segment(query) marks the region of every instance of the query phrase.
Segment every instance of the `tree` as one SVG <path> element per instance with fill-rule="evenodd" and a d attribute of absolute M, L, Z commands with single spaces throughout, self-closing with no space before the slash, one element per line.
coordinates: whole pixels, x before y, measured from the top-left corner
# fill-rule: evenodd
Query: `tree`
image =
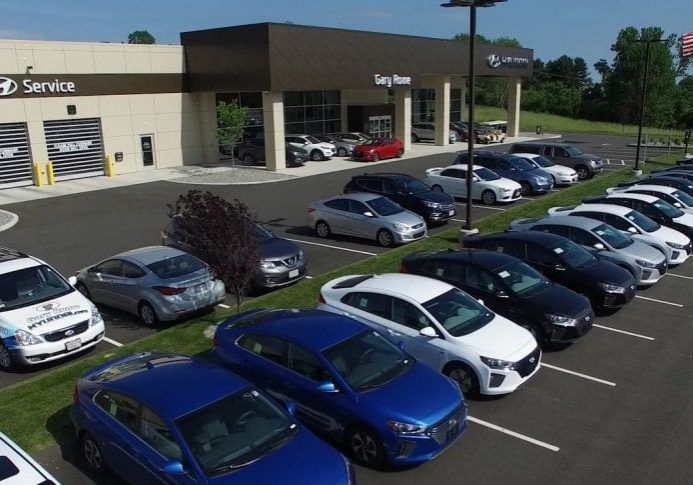
<path fill-rule="evenodd" d="M 239 312 L 242 298 L 252 286 L 252 281 L 260 262 L 260 247 L 256 218 L 245 204 L 236 199 L 230 202 L 207 191 L 191 190 L 180 196 L 174 205 L 169 204 L 169 217 L 176 217 L 178 226 L 185 238 L 185 242 L 195 249 L 195 254 L 210 265 L 235 298 L 237 308 Z"/>
<path fill-rule="evenodd" d="M 155 44 L 156 40 L 154 36 L 151 35 L 148 31 L 144 30 L 140 30 L 132 32 L 128 36 L 128 44 Z"/>
<path fill-rule="evenodd" d="M 241 107 L 235 99 L 228 103 L 221 101 L 217 104 L 217 117 L 218 125 L 216 135 L 221 151 L 230 152 L 232 162 L 235 166 L 235 147 L 242 137 L 248 111 L 247 107 Z"/>

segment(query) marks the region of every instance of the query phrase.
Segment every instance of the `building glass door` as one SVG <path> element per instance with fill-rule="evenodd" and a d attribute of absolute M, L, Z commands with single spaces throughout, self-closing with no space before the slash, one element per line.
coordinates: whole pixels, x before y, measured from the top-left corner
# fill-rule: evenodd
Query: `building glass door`
<path fill-rule="evenodd" d="M 368 118 L 369 122 L 369 134 L 374 138 L 390 138 L 392 135 L 392 117 L 389 115 L 382 116 L 371 116 Z"/>
<path fill-rule="evenodd" d="M 140 135 L 141 148 L 142 158 L 142 165 L 146 168 L 154 167 L 153 135 Z"/>

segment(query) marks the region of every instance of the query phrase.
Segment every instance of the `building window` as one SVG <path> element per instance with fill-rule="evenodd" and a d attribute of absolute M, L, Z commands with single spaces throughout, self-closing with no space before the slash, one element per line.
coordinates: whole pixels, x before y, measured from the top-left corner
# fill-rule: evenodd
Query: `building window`
<path fill-rule="evenodd" d="M 461 105 L 462 107 L 461 98 L 461 89 L 451 89 L 450 117 L 450 121 L 453 122 L 461 121 Z"/>
<path fill-rule="evenodd" d="M 284 92 L 285 119 L 285 132 L 295 134 L 329 134 L 341 131 L 341 96 L 339 90 L 329 90 L 325 91 L 290 91 Z"/>
<path fill-rule="evenodd" d="M 412 122 L 435 122 L 435 89 L 412 89 Z"/>
<path fill-rule="evenodd" d="M 261 92 L 234 92 L 230 93 L 218 93 L 216 96 L 216 103 L 223 101 L 227 103 L 234 101 L 238 102 L 240 106 L 248 108 L 246 119 L 244 126 L 243 139 L 263 138 L 264 124 L 262 104 L 262 96 Z"/>

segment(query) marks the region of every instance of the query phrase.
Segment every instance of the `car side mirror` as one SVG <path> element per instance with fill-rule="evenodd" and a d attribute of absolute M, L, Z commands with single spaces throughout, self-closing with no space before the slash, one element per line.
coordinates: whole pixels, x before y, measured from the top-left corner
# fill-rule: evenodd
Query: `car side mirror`
<path fill-rule="evenodd" d="M 604 250 L 605 248 L 605 247 L 602 243 L 598 242 L 594 244 L 593 247 L 598 250 Z"/>
<path fill-rule="evenodd" d="M 673 205 L 678 208 L 680 209 L 684 207 L 683 206 L 680 202 L 675 202 Z"/>
<path fill-rule="evenodd" d="M 173 460 L 168 462 L 160 468 L 160 471 L 166 474 L 171 475 L 181 475 L 186 473 L 182 463 L 177 460 Z"/>
<path fill-rule="evenodd" d="M 475 176 L 472 177 L 472 182 L 478 182 L 479 180 L 479 178 Z"/>
<path fill-rule="evenodd" d="M 421 336 L 434 338 L 432 337 L 437 337 L 438 335 L 434 328 L 428 326 L 421 329 L 420 329 L 419 333 Z"/>
<path fill-rule="evenodd" d="M 294 401 L 288 400 L 284 402 L 285 409 L 286 409 L 288 413 L 294 416 L 296 412 L 296 405 Z"/>
<path fill-rule="evenodd" d="M 477 299 L 477 302 L 481 305 L 483 305 L 481 306 L 485 305 L 485 303 L 483 299 Z"/>
<path fill-rule="evenodd" d="M 496 290 L 495 295 L 498 298 L 505 299 L 509 298 L 509 295 L 503 290 Z"/>
<path fill-rule="evenodd" d="M 375 216 L 371 211 L 367 211 L 363 213 L 363 215 L 370 218 L 374 218 Z"/>
<path fill-rule="evenodd" d="M 78 281 L 76 276 L 70 276 L 68 279 L 68 283 L 69 281 L 70 285 L 74 286 L 76 285 Z"/>
<path fill-rule="evenodd" d="M 559 263 L 557 263 L 553 265 L 553 269 L 557 271 L 564 271 L 566 270 L 565 266 Z"/>
<path fill-rule="evenodd" d="M 339 392 L 334 383 L 330 381 L 324 381 L 317 385 L 317 390 L 321 392 L 328 393 L 335 393 Z"/>
<path fill-rule="evenodd" d="M 636 228 L 631 226 L 627 229 L 628 233 L 634 234 L 638 234 L 638 232 Z"/>

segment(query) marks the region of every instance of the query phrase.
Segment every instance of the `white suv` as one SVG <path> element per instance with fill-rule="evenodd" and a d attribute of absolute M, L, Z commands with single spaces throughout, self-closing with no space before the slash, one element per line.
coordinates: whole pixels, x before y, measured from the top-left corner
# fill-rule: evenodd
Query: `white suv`
<path fill-rule="evenodd" d="M 321 288 L 319 309 L 351 316 L 378 330 L 418 360 L 456 380 L 465 395 L 484 394 L 493 395 L 511 393 L 534 375 L 540 367 L 541 352 L 534 337 L 525 329 L 493 312 L 464 292 L 446 283 L 426 277 L 404 274 L 384 274 L 380 275 L 350 275 L 332 280 Z"/>
<path fill-rule="evenodd" d="M 285 141 L 290 145 L 297 148 L 301 148 L 307 151 L 311 160 L 316 161 L 320 161 L 327 160 L 336 154 L 336 148 L 334 144 L 327 142 L 323 142 L 316 138 L 310 135 L 300 134 L 290 134 L 285 136 Z"/>
<path fill-rule="evenodd" d="M 0 247 L 0 369 L 7 370 L 16 365 L 32 365 L 63 358 L 95 345 L 105 336 L 104 322 L 96 306 L 78 291 L 54 269 L 41 260 L 10 249 Z"/>

